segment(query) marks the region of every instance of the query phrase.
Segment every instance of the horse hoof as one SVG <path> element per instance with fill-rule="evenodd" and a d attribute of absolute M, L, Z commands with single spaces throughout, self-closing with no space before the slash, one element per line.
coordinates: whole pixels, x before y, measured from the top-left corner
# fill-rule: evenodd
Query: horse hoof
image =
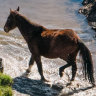
<path fill-rule="evenodd" d="M 29 68 L 28 70 L 27 68 L 26 73 L 29 74 L 30 72 Z"/>
<path fill-rule="evenodd" d="M 92 84 L 92 87 L 96 87 L 96 85 L 94 84 Z"/>
<path fill-rule="evenodd" d="M 58 71 L 60 72 L 59 73 L 60 77 L 63 77 L 63 72 Z"/>
<path fill-rule="evenodd" d="M 44 78 L 42 79 L 41 80 L 41 81 L 46 82 L 50 82 L 50 81 Z"/>
<path fill-rule="evenodd" d="M 74 81 L 74 79 L 73 77 L 70 81 L 70 82 L 73 81 Z"/>
<path fill-rule="evenodd" d="M 59 68 L 59 73 L 60 77 L 63 77 L 63 71 L 62 73 L 61 68 Z"/>
<path fill-rule="evenodd" d="M 73 83 L 71 82 L 69 83 L 68 84 L 67 82 L 66 87 L 71 85 Z"/>
<path fill-rule="evenodd" d="M 26 73 L 22 74 L 22 77 L 28 77 L 29 75 L 29 73 L 25 72 Z"/>

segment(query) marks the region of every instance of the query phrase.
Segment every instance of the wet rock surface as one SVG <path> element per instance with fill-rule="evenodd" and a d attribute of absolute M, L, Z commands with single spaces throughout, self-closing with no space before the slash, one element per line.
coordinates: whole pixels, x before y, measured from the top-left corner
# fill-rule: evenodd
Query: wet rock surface
<path fill-rule="evenodd" d="M 84 5 L 88 5 L 87 4 L 95 2 L 95 0 L 83 0 L 82 4 Z"/>
<path fill-rule="evenodd" d="M 79 9 L 79 13 L 83 14 L 84 15 L 85 15 L 89 25 L 96 31 L 96 0 L 84 0 L 82 3 L 83 5 L 84 6 Z"/>

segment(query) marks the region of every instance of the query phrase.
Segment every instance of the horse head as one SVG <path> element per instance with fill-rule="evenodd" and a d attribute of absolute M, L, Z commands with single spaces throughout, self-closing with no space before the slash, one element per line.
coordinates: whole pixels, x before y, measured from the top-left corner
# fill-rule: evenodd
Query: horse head
<path fill-rule="evenodd" d="M 16 20 L 16 18 L 15 17 L 18 12 L 20 8 L 19 7 L 15 10 L 10 9 L 10 13 L 5 24 L 4 29 L 5 32 L 8 32 L 13 29 L 17 27 Z"/>

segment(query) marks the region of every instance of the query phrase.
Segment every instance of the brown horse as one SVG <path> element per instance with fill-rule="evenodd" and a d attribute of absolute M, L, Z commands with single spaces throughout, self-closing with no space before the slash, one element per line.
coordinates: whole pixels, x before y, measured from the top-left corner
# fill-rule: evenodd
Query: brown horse
<path fill-rule="evenodd" d="M 84 62 L 84 69 L 85 77 L 93 84 L 91 85 L 95 85 L 95 83 L 93 73 L 93 66 L 91 54 L 89 50 L 85 45 L 80 39 L 74 31 L 70 29 L 63 29 L 65 30 L 57 29 L 48 29 L 42 26 L 29 21 L 29 20 L 18 12 L 19 11 L 19 7 L 18 6 L 17 10 L 10 10 L 10 14 L 7 19 L 6 23 L 4 27 L 5 32 L 8 32 L 13 29 L 17 27 L 19 27 L 18 28 L 26 41 L 28 45 L 29 49 L 32 54 L 29 64 L 29 68 L 26 71 L 27 75 L 29 73 L 32 66 L 35 60 L 38 68 L 38 70 L 41 76 L 41 80 L 46 80 L 43 74 L 41 59 L 41 56 L 43 56 L 47 58 L 60 58 L 66 61 L 67 63 L 67 64 L 59 68 L 59 74 L 62 78 L 64 69 L 70 66 L 72 66 L 72 76 L 71 81 L 73 81 L 75 77 L 77 69 L 76 62 L 76 57 L 79 50 Z"/>

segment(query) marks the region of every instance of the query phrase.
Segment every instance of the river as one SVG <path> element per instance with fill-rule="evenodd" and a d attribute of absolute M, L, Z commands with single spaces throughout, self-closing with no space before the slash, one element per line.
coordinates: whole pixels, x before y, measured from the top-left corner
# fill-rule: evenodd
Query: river
<path fill-rule="evenodd" d="M 9 33 L 5 33 L 3 30 L 3 27 L 9 14 L 10 10 L 10 8 L 15 9 L 19 6 L 20 6 L 20 13 L 27 17 L 28 18 L 33 22 L 35 22 L 44 26 L 48 28 L 63 29 L 72 29 L 76 31 L 76 32 L 84 42 L 90 50 L 92 54 L 94 66 L 94 70 L 96 68 L 96 64 L 95 66 L 96 60 L 96 39 L 94 35 L 96 34 L 87 23 L 87 22 L 84 16 L 79 14 L 78 11 L 78 9 L 82 6 L 81 4 L 82 0 L 0 0 L 0 54 L 1 52 L 0 57 L 3 58 L 4 69 L 4 73 L 9 74 L 11 77 L 16 78 L 17 82 L 18 82 L 18 77 L 24 73 L 28 66 L 29 59 L 30 57 L 30 53 L 28 49 L 27 45 L 20 33 L 18 29 L 13 30 Z M 44 71 L 46 78 L 50 79 L 51 81 L 55 82 L 54 79 L 56 80 L 59 78 L 58 73 L 58 68 L 62 65 L 66 64 L 66 63 L 59 59 L 50 60 L 43 57 L 42 56 L 42 60 Z M 32 79 L 36 79 L 36 80 L 40 79 L 40 77 L 37 71 L 37 69 L 36 64 L 35 64 L 32 69 L 32 71 L 30 77 Z M 55 96 L 49 94 L 53 94 L 51 89 L 51 93 L 43 96 Z M 41 95 L 36 95 L 35 93 L 35 96 L 39 96 Z M 77 62 L 79 67 L 79 65 L 80 63 Z M 14 84 L 15 88 L 16 90 L 16 86 Z M 20 88 L 24 91 L 21 87 Z M 37 83 L 39 82 L 40 84 L 39 80 Z M 25 87 L 27 86 L 28 88 L 27 84 Z M 30 93 L 29 95 L 32 93 L 28 92 Z M 24 93 L 24 92 L 20 92 L 23 93 Z M 26 93 L 27 95 L 27 92 L 25 92 Z M 15 95 L 18 96 L 20 95 Z"/>

